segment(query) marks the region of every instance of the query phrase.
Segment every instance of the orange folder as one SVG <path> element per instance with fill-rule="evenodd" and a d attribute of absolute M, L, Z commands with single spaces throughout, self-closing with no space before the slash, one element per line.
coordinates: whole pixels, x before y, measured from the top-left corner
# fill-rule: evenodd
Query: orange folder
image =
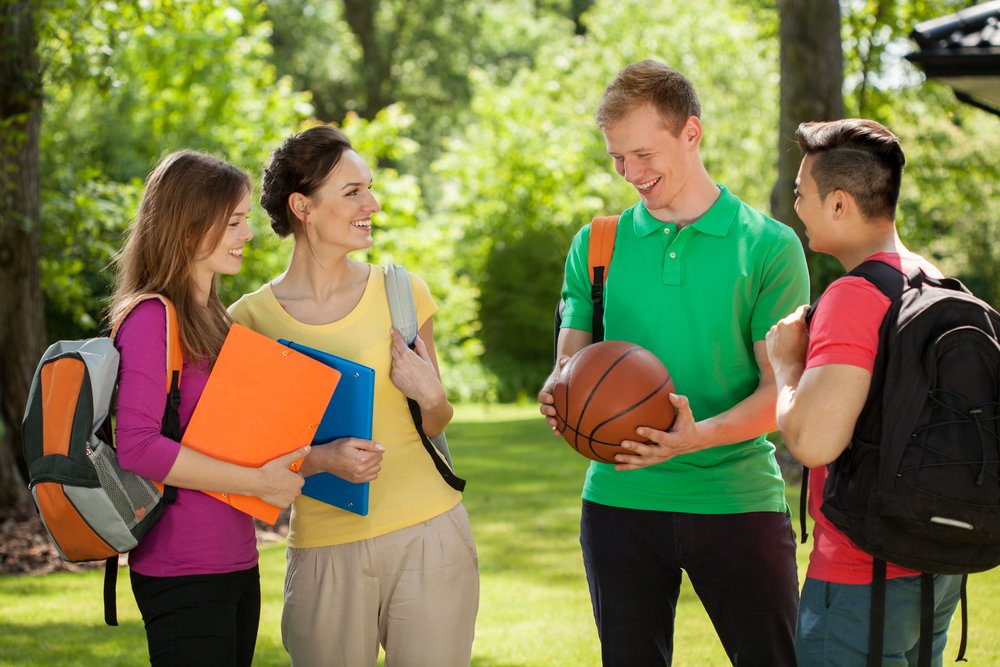
<path fill-rule="evenodd" d="M 238 324 L 233 324 L 182 439 L 184 445 L 217 459 L 246 466 L 256 467 L 311 443 L 340 378 L 340 372 Z M 281 509 L 254 497 L 210 492 L 206 493 L 270 524 L 275 523 Z"/>

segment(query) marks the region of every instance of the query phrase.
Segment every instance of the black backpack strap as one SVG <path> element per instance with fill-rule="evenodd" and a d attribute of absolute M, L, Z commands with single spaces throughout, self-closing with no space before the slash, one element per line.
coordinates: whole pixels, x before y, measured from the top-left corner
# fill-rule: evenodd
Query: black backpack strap
<path fill-rule="evenodd" d="M 592 310 L 592 342 L 604 341 L 604 327 L 603 323 L 604 315 L 604 279 L 606 266 L 594 266 L 595 279 L 591 286 Z"/>
<path fill-rule="evenodd" d="M 863 262 L 846 274 L 863 278 L 875 286 L 888 298 L 892 301 L 898 300 L 909 282 L 907 275 L 887 263 L 877 260 L 868 260 Z"/>
<path fill-rule="evenodd" d="M 171 375 L 171 387 L 168 395 L 165 409 L 161 424 L 161 434 L 180 443 L 182 436 L 180 422 L 179 409 L 181 400 L 179 387 L 180 375 L 176 370 Z M 175 486 L 164 485 L 163 495 L 165 504 L 171 504 L 176 500 L 177 490 Z"/>
<path fill-rule="evenodd" d="M 968 574 L 963 574 L 960 589 L 960 606 L 961 608 L 960 615 L 962 627 L 958 652 L 955 662 L 967 662 L 965 655 L 967 646 L 968 632 L 967 588 Z"/>
<path fill-rule="evenodd" d="M 553 360 L 558 362 L 558 340 L 561 328 L 562 314 L 565 308 L 565 302 L 560 298 L 557 303 L 554 314 L 553 325 Z"/>
<path fill-rule="evenodd" d="M 886 561 L 875 558 L 873 559 L 871 593 L 869 638 L 868 645 L 868 656 L 867 667 L 881 667 L 883 650 L 885 610 L 886 576 Z"/>
<path fill-rule="evenodd" d="M 116 589 L 118 566 L 118 556 L 117 554 L 105 560 L 104 595 L 105 624 L 109 626 L 118 626 L 116 606 Z"/>
<path fill-rule="evenodd" d="M 460 492 L 464 490 L 466 485 L 466 481 L 456 475 L 439 454 L 437 450 L 426 434 L 422 424 L 422 417 L 419 405 L 415 400 L 407 397 L 408 406 L 414 423 L 423 445 L 425 449 L 430 456 L 438 472 L 450 487 Z"/>

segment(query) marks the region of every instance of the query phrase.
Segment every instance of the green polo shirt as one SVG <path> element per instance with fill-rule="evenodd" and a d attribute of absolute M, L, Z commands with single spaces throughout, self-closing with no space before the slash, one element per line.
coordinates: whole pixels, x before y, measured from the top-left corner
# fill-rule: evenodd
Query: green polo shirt
<path fill-rule="evenodd" d="M 655 353 L 670 371 L 677 393 L 687 396 L 696 421 L 727 411 L 752 393 L 759 384 L 759 372 L 752 349 L 753 342 L 763 340 L 772 325 L 809 299 L 808 275 L 802 246 L 793 230 L 746 205 L 721 185 L 719 199 L 700 219 L 682 228 L 654 219 L 640 202 L 621 214 L 606 285 L 604 322 L 607 339 L 631 341 Z M 629 508 L 708 514 L 787 510 L 782 479 L 772 445 L 763 434 L 757 438 L 679 456 L 661 464 L 633 471 L 615 471 L 612 464 L 591 462 L 586 478 L 582 498 L 600 504 Z M 566 263 L 563 297 L 566 303 L 561 327 L 590 331 L 592 307 L 587 262 L 590 228 L 588 224 L 574 238 Z"/>

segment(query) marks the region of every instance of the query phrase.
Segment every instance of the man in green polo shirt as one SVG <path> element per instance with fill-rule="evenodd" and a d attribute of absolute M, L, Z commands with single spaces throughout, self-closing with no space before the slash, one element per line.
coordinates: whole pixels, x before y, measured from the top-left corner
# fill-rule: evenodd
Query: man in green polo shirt
<path fill-rule="evenodd" d="M 673 622 L 682 570 L 686 571 L 734 665 L 772 667 L 795 664 L 793 640 L 798 600 L 795 542 L 774 449 L 764 436 L 775 428 L 775 380 L 766 356 L 765 337 L 771 326 L 808 300 L 808 276 L 802 247 L 792 229 L 751 208 L 710 178 L 698 154 L 702 136 L 699 98 L 687 78 L 659 62 L 648 60 L 626 66 L 605 89 L 596 116 L 616 171 L 637 189 L 641 201 L 621 214 L 606 286 L 604 321 L 606 339 L 631 341 L 655 353 L 671 372 L 678 393 L 670 397 L 679 413 L 669 433 L 640 427 L 635 440 L 622 443 L 631 453 L 616 456 L 617 464 L 591 462 L 582 493 L 581 542 L 604 665 L 639 666 L 670 665 L 673 653 Z M 569 250 L 562 293 L 565 307 L 557 349 L 558 363 L 539 394 L 542 413 L 556 433 L 550 386 L 567 358 L 591 342 L 592 308 L 587 261 L 590 228 L 578 232 Z"/>

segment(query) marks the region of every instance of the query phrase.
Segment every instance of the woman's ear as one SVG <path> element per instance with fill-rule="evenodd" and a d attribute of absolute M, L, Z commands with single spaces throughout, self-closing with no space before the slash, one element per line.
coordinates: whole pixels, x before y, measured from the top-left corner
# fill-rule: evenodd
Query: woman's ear
<path fill-rule="evenodd" d="M 288 197 L 288 206 L 293 213 L 299 220 L 304 222 L 308 216 L 309 204 L 308 198 L 300 193 L 294 192 Z"/>

